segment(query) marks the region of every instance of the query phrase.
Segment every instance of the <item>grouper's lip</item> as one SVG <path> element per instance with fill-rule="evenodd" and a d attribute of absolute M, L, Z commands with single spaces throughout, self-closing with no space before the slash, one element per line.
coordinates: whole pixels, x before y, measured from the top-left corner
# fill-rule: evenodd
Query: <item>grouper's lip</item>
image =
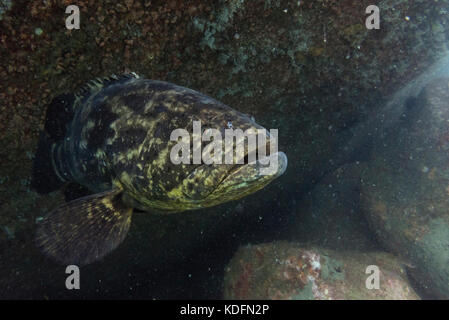
<path fill-rule="evenodd" d="M 285 172 L 287 167 L 288 161 L 287 157 L 284 152 L 279 151 L 275 153 L 246 164 L 236 165 L 230 170 L 225 178 L 221 181 L 220 185 L 230 182 L 235 179 L 236 183 L 234 184 L 239 184 L 242 180 L 238 177 L 245 175 L 245 171 L 247 172 L 251 171 L 251 179 L 244 179 L 249 183 L 253 182 L 260 179 L 267 179 L 272 180 L 280 176 Z M 277 158 L 277 168 L 273 168 L 273 172 L 266 172 L 263 175 L 263 168 L 267 171 L 270 166 Z M 263 164 L 264 160 L 268 161 L 268 164 Z M 232 186 L 232 183 L 228 184 Z"/>

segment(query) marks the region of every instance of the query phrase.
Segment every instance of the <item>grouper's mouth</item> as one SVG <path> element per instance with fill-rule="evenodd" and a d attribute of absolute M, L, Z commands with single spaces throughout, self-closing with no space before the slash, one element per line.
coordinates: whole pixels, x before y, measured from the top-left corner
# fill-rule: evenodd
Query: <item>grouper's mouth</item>
<path fill-rule="evenodd" d="M 271 140 L 268 135 L 268 140 L 263 146 L 248 146 L 243 159 L 243 164 L 236 164 L 229 170 L 224 178 L 217 187 L 215 191 L 226 189 L 233 189 L 243 191 L 246 189 L 253 189 L 253 185 L 261 186 L 257 190 L 263 187 L 284 173 L 287 167 L 288 162 L 285 153 L 281 152 L 273 152 L 278 149 L 276 148 L 272 150 Z M 251 153 L 254 157 L 250 160 L 249 153 Z M 257 154 L 257 158 L 254 161 L 255 156 Z"/>
<path fill-rule="evenodd" d="M 210 196 L 224 194 L 239 194 L 238 198 L 247 195 L 263 188 L 269 183 L 284 173 L 287 168 L 288 161 L 286 154 L 280 151 L 258 159 L 254 161 L 247 163 L 235 165 L 228 171 L 225 177 L 215 189 Z"/>
<path fill-rule="evenodd" d="M 228 172 L 226 176 L 217 187 L 215 191 L 225 188 L 233 188 L 238 189 L 248 187 L 252 184 L 256 184 L 258 183 L 266 185 L 264 182 L 270 182 L 283 174 L 287 167 L 288 161 L 284 152 L 277 152 L 275 153 L 264 157 L 260 157 L 252 162 L 239 165 L 234 165 Z M 244 160 L 248 160 L 246 156 Z"/>

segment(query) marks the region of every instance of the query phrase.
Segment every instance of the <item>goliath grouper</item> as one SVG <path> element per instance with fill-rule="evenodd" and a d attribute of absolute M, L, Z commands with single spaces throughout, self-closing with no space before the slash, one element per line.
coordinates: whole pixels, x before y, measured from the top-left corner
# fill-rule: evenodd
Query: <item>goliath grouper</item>
<path fill-rule="evenodd" d="M 169 213 L 208 207 L 243 197 L 261 189 L 284 172 L 287 165 L 287 158 L 281 151 L 267 156 L 278 158 L 278 166 L 270 175 L 260 175 L 261 162 L 257 161 L 241 164 L 173 164 L 170 158 L 170 150 L 177 142 L 170 139 L 171 131 L 182 128 L 191 134 L 194 121 L 201 121 L 202 128 L 215 128 L 222 132 L 231 125 L 235 129 L 264 129 L 249 117 L 199 92 L 169 83 L 141 78 L 134 73 L 119 77 L 115 76 L 91 82 L 77 94 L 64 94 L 53 99 L 48 108 L 44 130 L 41 134 L 33 168 L 32 186 L 40 193 L 47 193 L 75 183 L 88 189 L 90 194 L 65 203 L 46 215 L 38 224 L 36 238 L 37 245 L 49 256 L 62 263 L 84 265 L 99 259 L 117 247 L 124 239 L 129 229 L 133 209 L 149 212 Z M 249 152 L 246 143 L 245 152 Z"/>

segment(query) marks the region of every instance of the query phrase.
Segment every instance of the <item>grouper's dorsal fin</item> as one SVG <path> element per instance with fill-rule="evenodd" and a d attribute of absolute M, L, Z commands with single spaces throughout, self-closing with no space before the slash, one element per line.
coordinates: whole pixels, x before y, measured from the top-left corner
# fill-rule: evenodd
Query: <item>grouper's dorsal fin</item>
<path fill-rule="evenodd" d="M 133 72 L 129 73 L 117 76 L 118 75 L 113 75 L 105 77 L 93 79 L 88 82 L 75 93 L 75 96 L 78 100 L 83 98 L 99 91 L 105 88 L 110 85 L 125 82 L 131 79 L 137 79 L 141 77 Z"/>
<path fill-rule="evenodd" d="M 37 225 L 36 241 L 38 247 L 55 260 L 66 265 L 73 264 L 80 266 L 88 264 L 101 258 L 116 248 L 125 238 L 130 226 L 132 209 L 122 202 L 122 189 L 115 189 L 77 199 L 61 205 L 46 215 Z"/>

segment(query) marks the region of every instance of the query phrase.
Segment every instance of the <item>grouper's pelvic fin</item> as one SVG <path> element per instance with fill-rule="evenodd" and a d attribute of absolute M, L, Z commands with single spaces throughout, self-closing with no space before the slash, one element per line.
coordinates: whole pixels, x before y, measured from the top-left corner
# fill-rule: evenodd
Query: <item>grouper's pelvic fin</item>
<path fill-rule="evenodd" d="M 55 97 L 47 107 L 44 129 L 39 139 L 38 146 L 33 165 L 33 169 L 31 187 L 39 193 L 44 194 L 60 189 L 70 177 L 63 176 L 61 170 L 56 169 L 54 164 L 59 165 L 60 160 L 55 157 L 56 147 L 66 136 L 67 128 L 74 118 L 75 109 L 83 103 L 79 103 L 86 99 L 91 95 L 111 85 L 123 83 L 140 77 L 135 73 L 120 75 L 121 76 L 113 75 L 108 77 L 98 78 L 89 82 L 76 93 L 66 93 Z"/>
<path fill-rule="evenodd" d="M 125 238 L 130 226 L 132 209 L 122 202 L 122 192 L 119 188 L 88 196 L 63 204 L 48 214 L 38 223 L 36 237 L 37 246 L 45 253 L 55 260 L 66 265 L 73 264 L 80 266 L 91 263 L 101 258 L 116 248 Z"/>

